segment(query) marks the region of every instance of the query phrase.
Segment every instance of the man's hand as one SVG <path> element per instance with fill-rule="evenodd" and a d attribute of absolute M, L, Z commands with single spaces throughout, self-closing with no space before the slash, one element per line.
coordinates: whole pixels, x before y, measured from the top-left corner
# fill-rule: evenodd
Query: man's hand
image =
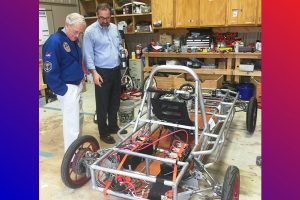
<path fill-rule="evenodd" d="M 128 58 L 128 50 L 126 49 L 124 49 L 125 51 L 126 58 Z"/>
<path fill-rule="evenodd" d="M 102 75 L 99 75 L 95 69 L 92 69 L 91 72 L 93 76 L 93 80 L 95 85 L 97 85 L 101 87 L 102 82 L 103 84 L 103 80 L 101 76 Z"/>

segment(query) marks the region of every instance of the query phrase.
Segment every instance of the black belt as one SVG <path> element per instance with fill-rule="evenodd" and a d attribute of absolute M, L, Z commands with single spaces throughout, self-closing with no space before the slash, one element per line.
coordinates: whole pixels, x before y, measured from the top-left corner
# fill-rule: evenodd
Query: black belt
<path fill-rule="evenodd" d="M 117 66 L 113 68 L 105 68 L 97 67 L 96 65 L 96 69 L 104 70 L 108 70 L 115 71 L 120 69 L 120 66 Z"/>
<path fill-rule="evenodd" d="M 66 84 L 78 85 L 76 86 L 80 85 L 81 81 L 66 81 Z"/>

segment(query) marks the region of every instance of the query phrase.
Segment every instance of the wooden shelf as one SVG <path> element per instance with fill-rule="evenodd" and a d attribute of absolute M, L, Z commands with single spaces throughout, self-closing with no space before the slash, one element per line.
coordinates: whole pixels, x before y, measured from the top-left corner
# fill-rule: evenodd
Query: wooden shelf
<path fill-rule="evenodd" d="M 151 11 L 150 13 L 142 13 L 130 14 L 126 14 L 112 15 L 112 17 L 125 17 L 138 16 L 142 16 L 151 15 Z"/>
<path fill-rule="evenodd" d="M 261 71 L 259 70 L 255 70 L 251 72 L 247 72 L 238 70 L 235 70 L 234 73 L 234 75 L 239 76 L 255 76 L 260 77 L 261 75 Z"/>
<path fill-rule="evenodd" d="M 253 72 L 249 72 L 239 71 L 239 67 L 241 59 L 261 59 L 261 52 L 238 52 L 240 53 L 230 52 L 223 53 L 217 52 L 210 52 L 206 53 L 200 52 L 194 52 L 190 53 L 186 52 L 182 52 L 178 53 L 174 52 L 143 52 L 145 59 L 145 64 L 144 73 L 148 73 L 152 70 L 152 66 L 149 65 L 149 58 L 199 58 L 226 59 L 226 69 L 217 69 L 219 68 L 213 69 L 193 69 L 197 74 L 212 75 L 227 75 L 227 80 L 230 80 L 230 76 L 235 76 L 235 81 L 239 83 L 239 76 L 250 76 L 261 77 L 261 71 L 255 69 Z M 161 72 L 183 72 L 179 70 L 177 71 L 165 70 Z"/>
<path fill-rule="evenodd" d="M 97 17 L 95 16 L 91 17 L 85 17 L 86 20 L 97 19 Z"/>
<path fill-rule="evenodd" d="M 149 21 L 150 24 L 152 24 L 152 12 L 146 13 L 133 13 L 133 11 L 137 11 L 132 9 L 130 10 L 131 14 L 115 14 L 111 13 L 111 23 L 118 24 L 118 22 L 124 20 L 129 22 L 126 23 L 132 23 L 135 28 L 137 23 L 141 21 Z M 81 14 L 91 13 L 91 12 L 96 14 L 95 11 L 97 7 L 98 3 L 108 3 L 112 5 L 114 10 L 115 9 L 120 7 L 119 5 L 121 1 L 115 0 L 108 0 L 104 1 L 94 0 L 85 1 L 81 0 L 80 2 L 79 0 L 79 9 Z M 86 21 L 87 21 L 87 25 L 89 25 L 95 20 L 97 20 L 97 16 L 91 16 L 89 17 L 85 17 Z M 142 2 L 147 3 L 145 4 L 151 5 L 151 0 L 143 0 Z M 135 1 L 131 0 L 132 4 Z M 136 33 L 131 33 L 134 34 Z"/>
<path fill-rule="evenodd" d="M 129 34 L 127 35 L 134 34 L 152 34 L 154 32 L 130 32 L 128 33 L 128 32 L 123 34 L 126 34 L 124 35 Z"/>
<path fill-rule="evenodd" d="M 190 53 L 184 52 L 177 53 L 173 52 L 143 52 L 144 55 L 148 57 L 158 57 L 165 58 L 170 57 L 175 58 L 173 57 L 182 58 L 197 58 L 195 57 L 202 58 L 240 58 L 257 59 L 261 59 L 261 53 L 257 52 L 251 53 L 239 53 L 229 52 L 225 53 L 211 52 L 206 53 L 200 52 L 194 52 Z"/>
<path fill-rule="evenodd" d="M 227 75 L 227 70 L 225 69 L 193 69 L 194 72 L 198 74 L 217 75 Z M 160 72 L 170 72 L 181 73 L 184 71 L 178 70 L 160 70 Z M 153 67 L 144 67 L 144 72 L 151 72 L 152 68 Z"/>

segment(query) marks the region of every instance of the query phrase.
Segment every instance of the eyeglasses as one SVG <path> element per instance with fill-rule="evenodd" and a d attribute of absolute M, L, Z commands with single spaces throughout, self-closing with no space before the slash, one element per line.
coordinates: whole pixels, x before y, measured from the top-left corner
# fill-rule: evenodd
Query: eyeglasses
<path fill-rule="evenodd" d="M 108 17 L 99 16 L 98 19 L 103 20 L 103 21 L 106 20 L 110 20 L 111 17 L 110 16 Z"/>
<path fill-rule="evenodd" d="M 71 34 L 78 37 L 79 35 L 80 37 L 83 33 L 80 31 L 76 31 L 78 30 L 71 29 Z"/>
<path fill-rule="evenodd" d="M 74 38 L 74 36 L 77 37 L 81 37 L 83 34 L 84 33 L 80 30 L 76 29 L 73 27 L 69 27 L 68 30 L 69 34 L 71 34 Z"/>

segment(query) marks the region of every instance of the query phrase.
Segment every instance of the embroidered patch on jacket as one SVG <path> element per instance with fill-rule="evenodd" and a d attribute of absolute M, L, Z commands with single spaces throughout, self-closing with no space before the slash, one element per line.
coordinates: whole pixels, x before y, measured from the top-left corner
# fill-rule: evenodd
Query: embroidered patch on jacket
<path fill-rule="evenodd" d="M 52 69 L 52 63 L 48 61 L 46 61 L 46 63 L 45 61 L 43 65 L 44 67 L 44 71 L 47 72 L 51 71 Z"/>
<path fill-rule="evenodd" d="M 71 51 L 70 47 L 66 41 L 65 43 L 64 41 L 63 46 L 66 51 L 67 52 L 71 52 Z"/>
<path fill-rule="evenodd" d="M 46 52 L 45 57 L 50 58 L 52 54 L 52 52 Z"/>

